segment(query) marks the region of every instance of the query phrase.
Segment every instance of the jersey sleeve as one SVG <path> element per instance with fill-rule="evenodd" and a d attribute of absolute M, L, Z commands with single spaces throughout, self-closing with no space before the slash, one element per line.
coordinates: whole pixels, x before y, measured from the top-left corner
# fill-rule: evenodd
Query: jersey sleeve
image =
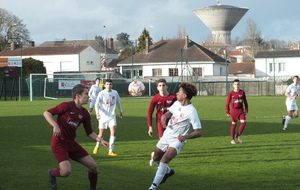
<path fill-rule="evenodd" d="M 120 112 L 122 112 L 122 109 L 120 101 L 120 97 L 117 91 L 116 92 L 116 98 L 117 96 L 116 104 Z"/>
<path fill-rule="evenodd" d="M 83 125 L 87 136 L 88 136 L 93 132 L 92 127 L 90 114 L 86 111 L 88 110 L 85 110 L 84 113 L 84 120 L 82 122 Z"/>
<path fill-rule="evenodd" d="M 230 114 L 230 109 L 231 97 L 231 93 L 230 91 L 227 97 L 225 108 L 226 112 L 226 114 Z"/>
<path fill-rule="evenodd" d="M 57 115 L 62 114 L 66 112 L 67 112 L 68 108 L 67 102 L 64 102 L 52 108 L 47 110 L 49 112 L 53 115 Z"/>
<path fill-rule="evenodd" d="M 95 105 L 95 111 L 97 115 L 100 111 L 99 110 L 101 105 L 102 99 L 101 101 L 102 93 L 101 92 L 97 95 Z"/>
<path fill-rule="evenodd" d="M 155 96 L 151 99 L 150 104 L 148 109 L 147 118 L 148 127 L 152 126 L 152 118 L 156 103 Z"/>
<path fill-rule="evenodd" d="M 200 129 L 202 128 L 200 120 L 198 116 L 198 114 L 195 108 L 194 108 L 191 115 L 190 122 L 194 130 L 195 129 Z"/>

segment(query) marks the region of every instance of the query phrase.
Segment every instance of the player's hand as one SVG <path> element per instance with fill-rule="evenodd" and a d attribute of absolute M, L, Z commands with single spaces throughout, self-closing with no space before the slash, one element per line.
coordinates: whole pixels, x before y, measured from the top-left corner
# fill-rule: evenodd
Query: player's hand
<path fill-rule="evenodd" d="M 60 136 L 61 132 L 60 128 L 58 126 L 54 126 L 56 127 L 53 127 L 53 135 L 56 136 Z"/>
<path fill-rule="evenodd" d="M 148 134 L 150 137 L 153 137 L 153 131 L 152 127 L 149 127 Z"/>
<path fill-rule="evenodd" d="M 187 139 L 183 136 L 178 136 L 178 140 L 181 142 L 183 142 Z"/>
<path fill-rule="evenodd" d="M 101 144 L 107 148 L 109 147 L 109 146 L 108 142 L 107 142 L 102 139 L 101 142 Z"/>
<path fill-rule="evenodd" d="M 100 120 L 100 114 L 96 114 L 96 119 L 99 120 Z"/>
<path fill-rule="evenodd" d="M 230 117 L 230 114 L 227 114 L 228 117 Z"/>
<path fill-rule="evenodd" d="M 119 118 L 123 118 L 122 112 L 120 112 Z"/>

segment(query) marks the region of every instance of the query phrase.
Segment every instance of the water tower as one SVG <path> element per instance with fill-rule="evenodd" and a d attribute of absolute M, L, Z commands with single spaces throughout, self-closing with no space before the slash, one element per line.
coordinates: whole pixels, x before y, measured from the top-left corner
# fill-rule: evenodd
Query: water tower
<path fill-rule="evenodd" d="M 214 43 L 232 44 L 231 43 L 231 31 L 245 14 L 248 10 L 247 8 L 241 8 L 233 6 L 225 5 L 223 5 L 218 1 L 217 5 L 195 10 L 193 10 L 193 11 L 203 22 L 212 32 L 212 38 Z"/>

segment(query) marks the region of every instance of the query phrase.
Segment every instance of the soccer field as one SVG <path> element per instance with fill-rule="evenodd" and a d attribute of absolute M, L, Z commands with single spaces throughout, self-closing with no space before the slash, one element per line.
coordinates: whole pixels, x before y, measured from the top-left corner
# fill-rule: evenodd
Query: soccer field
<path fill-rule="evenodd" d="M 281 116 L 286 114 L 285 101 L 285 96 L 253 96 L 247 97 L 249 105 L 249 113 L 247 117 L 247 125 L 242 136 L 244 143 L 234 145 L 230 144 L 230 138 L 229 131 L 231 122 L 225 113 L 226 96 L 195 97 L 191 101 L 198 111 L 202 126 L 202 138 L 190 139 L 177 157 L 169 165 L 176 173 L 157 189 L 164 190 L 233 190 L 237 189 L 248 190 L 289 190 L 300 189 L 300 174 L 299 170 L 300 160 L 299 146 L 300 142 L 299 133 L 300 133 L 299 118 L 291 121 L 288 131 L 282 131 Z M 47 181 L 47 170 L 58 166 L 50 148 L 52 128 L 45 120 L 42 114 L 46 110 L 57 105 L 62 101 L 46 100 L 30 102 L 0 101 L 0 141 L 1 145 L 0 158 L 1 173 L 0 180 L 0 190 L 45 190 L 49 189 Z M 137 190 L 148 189 L 158 168 L 149 166 L 150 155 L 158 141 L 156 133 L 152 139 L 147 134 L 148 129 L 146 116 L 150 98 L 142 98 L 140 99 L 121 99 L 124 119 L 117 118 L 117 137 L 115 151 L 118 155 L 117 157 L 109 157 L 106 150 L 100 148 L 100 153 L 92 156 L 99 165 L 99 177 L 98 186 L 103 190 Z M 57 178 L 58 190 L 88 190 L 87 169 L 81 165 L 71 160 L 72 168 L 72 173 L 68 178 Z M 87 150 L 92 153 L 95 143 L 85 135 L 82 125 L 77 131 L 77 141 Z M 93 128 L 97 133 L 97 121 L 93 112 L 92 116 Z M 109 131 L 106 131 L 105 140 L 108 140 Z"/>

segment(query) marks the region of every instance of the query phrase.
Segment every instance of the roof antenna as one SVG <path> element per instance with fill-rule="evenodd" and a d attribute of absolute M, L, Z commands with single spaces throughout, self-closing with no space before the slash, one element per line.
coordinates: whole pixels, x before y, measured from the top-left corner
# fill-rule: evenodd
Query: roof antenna
<path fill-rule="evenodd" d="M 217 4 L 218 6 L 222 4 L 221 0 L 217 0 Z"/>

